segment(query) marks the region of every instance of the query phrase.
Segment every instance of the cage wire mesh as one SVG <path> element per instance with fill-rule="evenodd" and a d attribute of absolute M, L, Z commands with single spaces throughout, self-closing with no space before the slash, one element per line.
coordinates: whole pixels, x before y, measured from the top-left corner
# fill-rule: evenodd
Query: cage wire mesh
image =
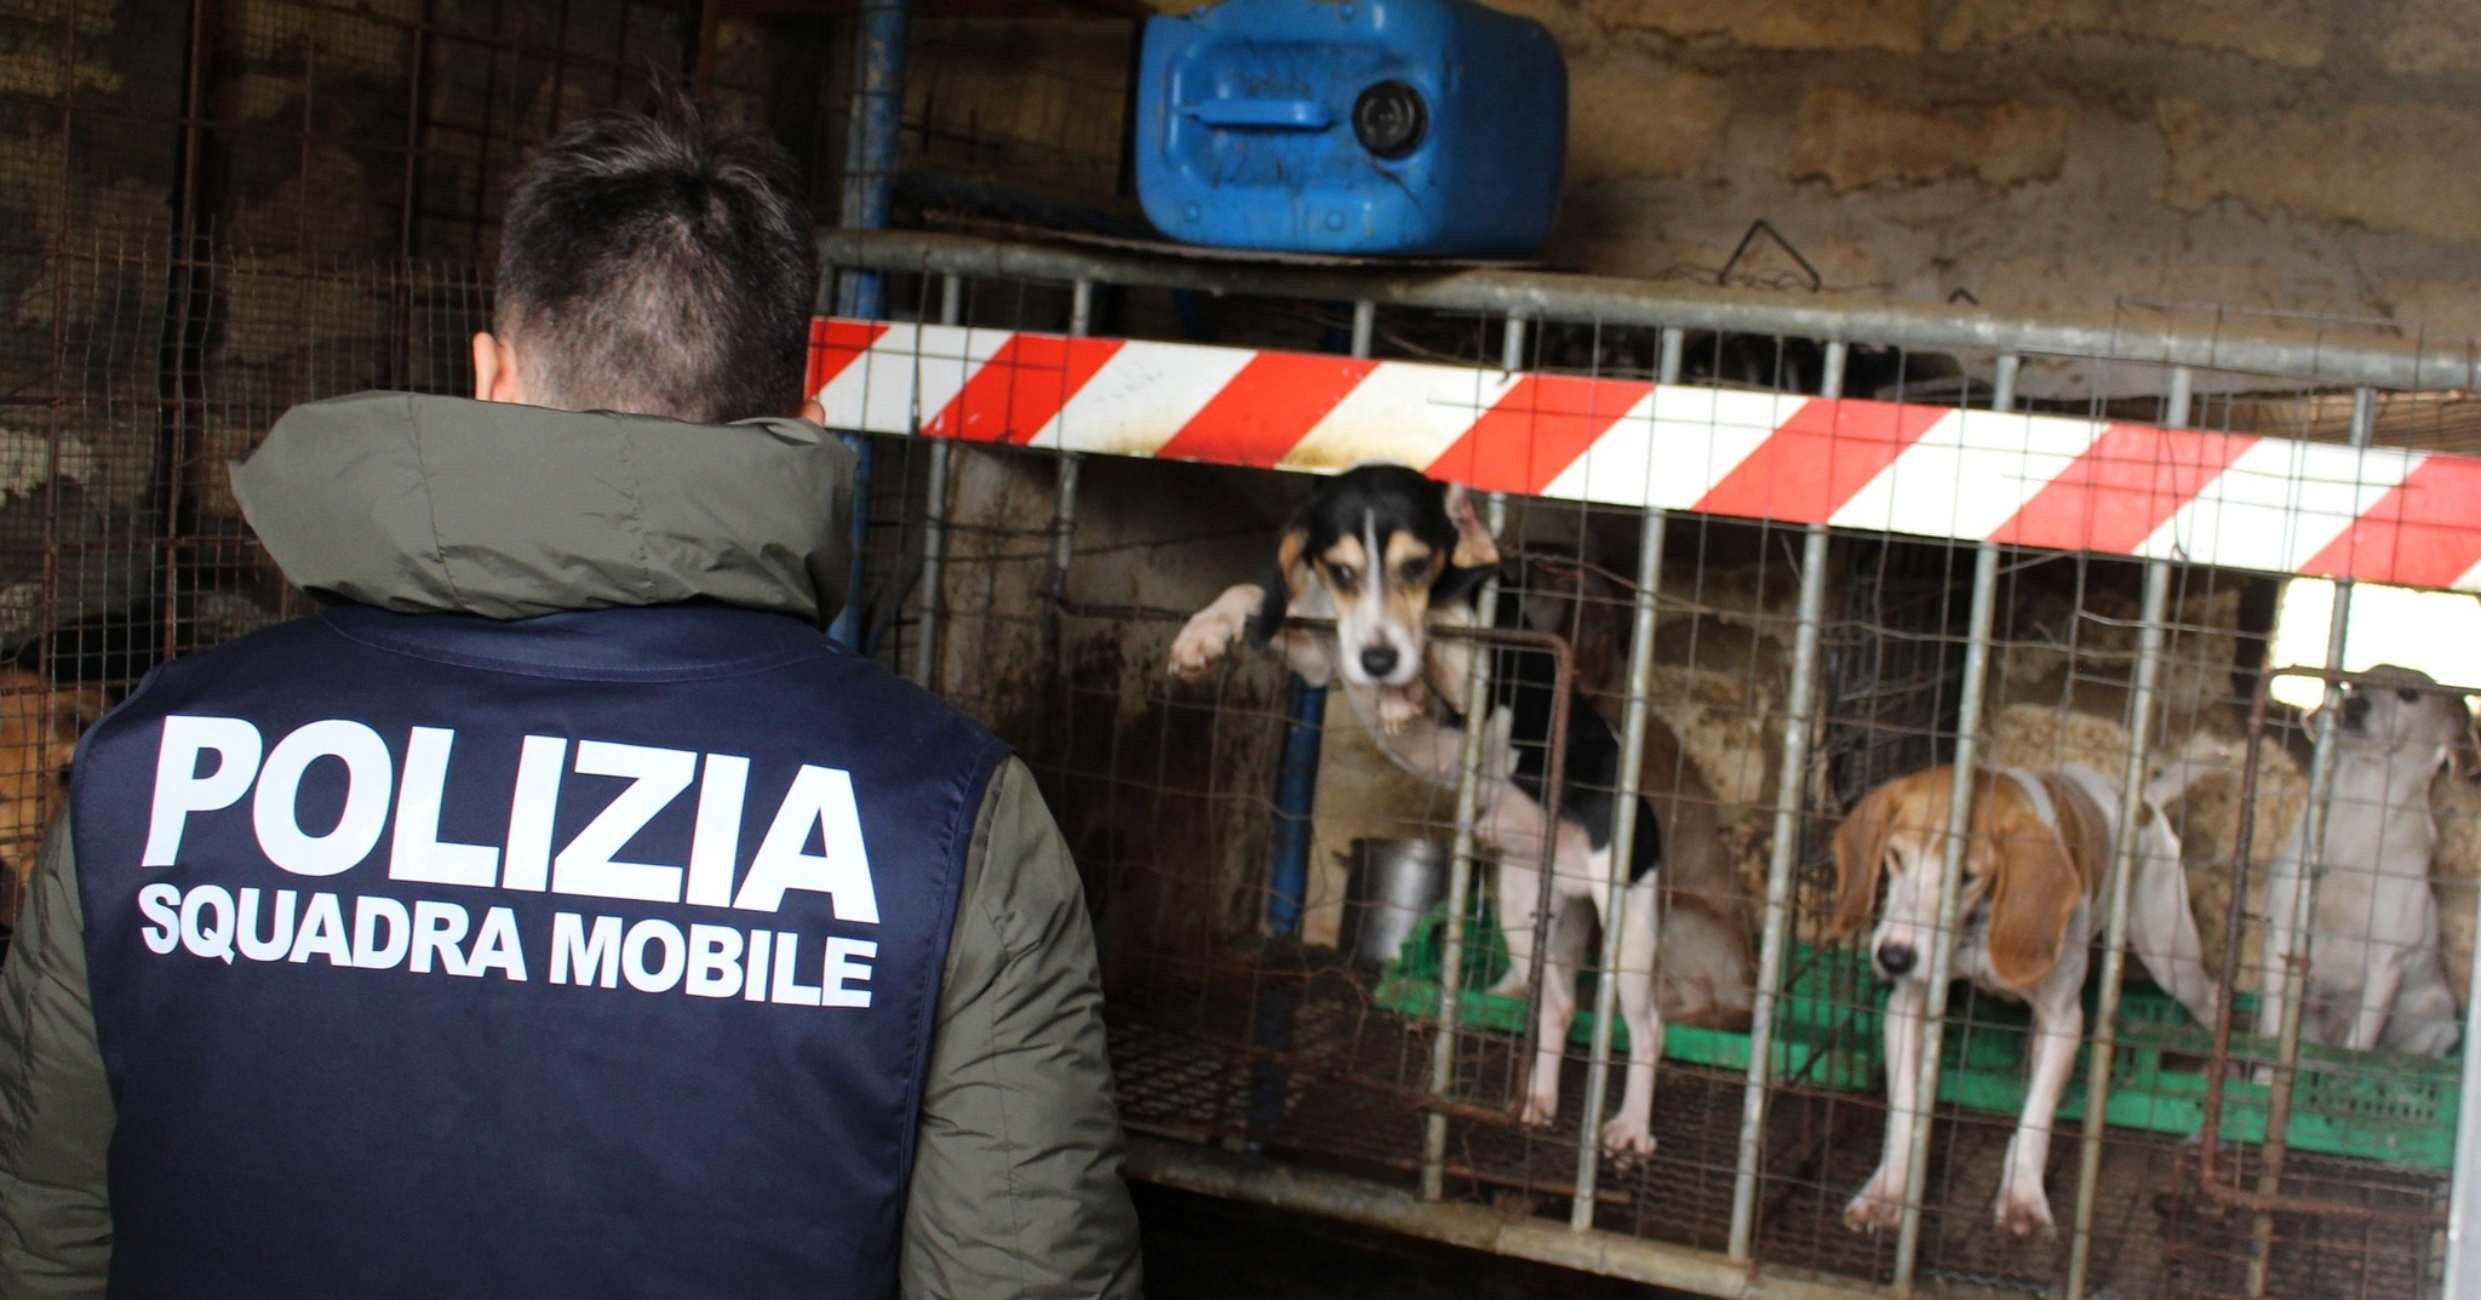
<path fill-rule="evenodd" d="M 0 694 L 0 862 L 23 871 L 77 730 L 156 659 L 235 636 L 299 608 L 250 543 L 218 469 L 292 403 L 373 386 L 462 392 L 467 336 L 485 326 L 498 192 L 524 150 L 585 110 L 639 98 L 647 65 L 682 67 L 697 24 L 681 7 L 635 0 L 531 6 L 61 3 L 3 20 L 54 59 L 0 89 L 0 279 L 21 324 L 0 337 L 0 642 L 14 665 Z M 1133 1131 L 1413 1186 L 1433 1162 L 1451 1198 L 1567 1218 L 1585 1143 L 1589 1039 L 1556 1033 L 1561 1089 L 1552 1123 L 1519 1122 L 1542 989 L 1490 994 L 1506 949 L 1484 870 L 1465 932 L 1467 976 L 1443 1088 L 1435 1088 L 1442 909 L 1383 963 L 1348 948 L 1348 865 L 1361 841 L 1456 841 L 1455 791 L 1395 767 L 1337 694 L 1312 718 L 1318 778 L 1306 811 L 1277 795 L 1296 694 L 1276 656 L 1240 649 L 1194 686 L 1162 672 L 1180 621 L 1228 584 L 1266 579 L 1275 535 L 1308 484 L 1267 471 L 879 438 L 864 511 L 866 645 L 1000 731 L 1032 765 L 1080 863 L 1101 941 L 1123 1109 Z M 2156 757 L 2199 756 L 2202 770 L 2166 804 L 2208 964 L 2241 998 L 2227 1049 L 2128 964 L 2090 1217 L 2091 1294 L 2397 1296 L 2437 1290 L 2453 1058 L 2338 1049 L 2306 1031 L 2296 1071 L 2256 1028 L 2269 879 L 2309 801 L 2317 727 L 2280 708 L 2252 724 L 2281 584 L 2261 574 L 2174 564 L 2155 706 L 2131 719 L 2145 566 L 2116 558 L 2008 550 L 1994 591 L 1980 762 L 2029 769 L 2081 763 L 2118 782 L 2134 721 Z M 1896 1276 L 1897 1235 L 1848 1232 L 1843 1211 L 1875 1166 L 1886 1124 L 1884 986 L 1857 947 L 1829 941 L 1835 827 L 1867 791 L 1955 755 L 1966 693 L 1972 546 L 1839 530 L 1825 551 L 1817 705 L 1792 793 L 1790 925 L 1754 1189 L 1753 1259 L 1870 1282 Z M 1681 758 L 1649 766 L 1646 790 L 1670 823 L 1709 822 L 1727 920 L 1751 946 L 1777 834 L 1807 537 L 1802 528 L 1683 513 L 1663 521 L 1646 702 Z M 908 114 L 913 171 L 966 174 L 1020 207 L 1041 194 L 1105 212 L 1126 184 L 1117 145 L 1125 82 L 1090 74 L 1115 25 L 1039 34 L 1044 93 L 995 101 L 987 87 L 1030 29 L 958 19 L 929 31 Z M 2033 1038 L 2023 1008 L 1961 987 L 1949 1006 L 1917 1271 L 1994 1292 L 2053 1291 L 2070 1268 L 2087 1064 L 2072 1069 L 2045 1176 L 2059 1239 L 2015 1242 L 1989 1224 Z M 1590 1194 L 1601 1229 L 1711 1252 L 1730 1247 L 1748 1042 L 1740 1014 L 1673 1017 L 1654 1094 L 1652 1154 L 1605 1158 Z M 1570 725 L 1621 720 L 1644 529 L 1639 511 L 1517 496 L 1505 501 L 1500 597 L 1516 622 L 1559 635 L 1579 672 Z M 1353 334 L 1349 304 L 1237 294 L 1061 285 L 893 276 L 895 315 L 978 327 L 1344 352 Z M 2209 375 L 2175 419 L 2168 368 L 2029 357 L 2018 409 L 2321 441 L 2351 437 L 2353 394 L 2309 379 Z M 2466 781 L 2406 769 L 2381 759 L 2378 788 L 2418 790 L 2436 835 L 2432 914 L 2448 993 L 2468 987 L 2481 798 Z M 1828 382 L 1828 345 L 1812 340 L 1700 332 L 1679 340 L 1681 383 L 1797 398 Z M 796 87 L 749 19 L 714 64 L 718 91 L 810 127 L 795 147 L 824 166 L 842 140 L 838 73 Z M 1516 371 L 1597 379 L 1665 380 L 1659 330 L 1554 320 L 1523 330 Z M 1842 357 L 1845 394 L 1926 405 L 1987 406 L 1992 359 L 1856 346 Z M 1504 321 L 1394 307 L 1377 316 L 1374 355 L 1494 368 L 1511 360 Z M 2471 450 L 2481 436 L 2467 393 L 2379 393 L 2368 421 L 2380 446 Z M 107 32 L 151 20 L 190 36 L 138 61 Z M 2294 1120 L 2279 1170 L 2263 1139 L 2278 1080 L 2289 1077 Z M 1483 658 L 1502 682 L 1541 671 L 1542 650 L 1501 643 Z M 2381 942 L 2373 915 L 2324 926 L 2311 908 L 2310 941 Z M 2343 828 L 2374 796 L 2338 779 L 2326 818 Z M 1278 879 L 1277 840 L 1306 833 L 1306 877 Z M 2328 846 L 2321 883 L 2380 875 Z M 2197 318 L 2196 308 L 2127 304 L 2132 325 Z M 2217 1079 L 2220 1129 L 2195 1145 Z M 2262 1216 L 2234 1193 L 2288 1197 Z M 2373 327 L 2332 323 L 2343 346 Z"/>
<path fill-rule="evenodd" d="M 1315 482 L 1264 471 L 951 443 L 935 508 L 921 496 L 931 439 L 886 438 L 872 514 L 884 657 L 931 666 L 929 684 L 1001 731 L 1033 765 L 1078 857 L 1100 933 L 1122 1109 L 1132 1132 L 1416 1187 L 1430 1164 L 1449 1198 L 1565 1220 L 1574 1210 L 1587 1076 L 1593 974 L 1562 1046 L 1556 1118 L 1520 1123 L 1542 990 L 1490 992 L 1506 961 L 1486 845 L 1465 932 L 1465 987 L 1445 1088 L 1433 1087 L 1445 905 L 1433 905 L 1395 955 L 1356 953 L 1352 863 L 1379 841 L 1456 841 L 1455 790 L 1392 763 L 1337 689 L 1315 715 L 1315 798 L 1289 807 L 1277 787 L 1297 689 L 1278 655 L 1238 646 L 1197 685 L 1163 671 L 1181 621 L 1230 583 L 1269 581 L 1277 532 Z M 1833 832 L 1861 795 L 1955 755 L 1967 671 L 1974 545 L 1837 529 L 1827 546 L 1817 705 L 1796 793 L 1790 925 L 1758 1165 L 1751 1256 L 1760 1263 L 1885 1284 L 1897 1274 L 1897 1234 L 1848 1231 L 1844 1210 L 1876 1166 L 1887 1122 L 1885 985 L 1861 948 L 1832 941 Z M 2201 1191 L 2196 1140 L 2218 1058 L 2212 1031 L 2127 960 L 2087 1219 L 2085 1293 L 2172 1296 L 2430 1294 L 2443 1266 L 2433 1226 L 2319 1214 L 2332 1201 L 2421 1216 L 2444 1198 L 2455 1061 L 2303 1051 L 2303 1077 L 2279 1188 L 2305 1205 L 2251 1234 L 2252 1216 Z M 2151 776 L 2189 759 L 2159 810 L 2177 837 L 2206 970 L 2219 978 L 2232 908 L 2251 943 L 2262 929 L 2263 874 L 2302 805 L 2313 726 L 2278 706 L 2255 742 L 2264 792 L 2244 810 L 2239 787 L 2283 580 L 2258 573 L 2172 563 L 2151 705 L 2133 717 L 2147 565 L 2134 559 L 2003 549 L 1976 736 L 1985 769 L 2089 768 L 2117 789 L 2137 725 Z M 1647 702 L 1680 763 L 1648 765 L 1645 792 L 1672 821 L 1699 803 L 1751 945 L 1773 843 L 1803 564 L 1803 528 L 1677 513 L 1663 523 Z M 1991 1210 L 2024 1106 L 2036 1032 L 2023 1003 L 1960 983 L 1949 1006 L 1915 1274 L 1982 1294 L 2056 1293 L 2074 1254 L 2093 1016 L 2084 1024 L 2043 1176 L 2058 1236 L 2021 1240 L 1994 1230 Z M 1744 1011 L 1670 1022 L 1656 1085 L 1651 1155 L 1604 1154 L 1591 1191 L 1597 1228 L 1709 1252 L 1729 1247 L 1748 1048 Z M 1511 495 L 1499 530 L 1501 619 L 1557 631 L 1578 666 L 1576 713 L 1621 719 L 1643 515 L 1640 511 Z M 1352 336 L 1349 305 L 1092 286 L 1083 300 L 1065 284 L 895 275 L 896 316 L 1000 333 L 1027 330 L 1342 352 Z M 2338 394 L 2312 380 L 2220 375 L 2179 420 L 2171 369 L 2061 357 L 2049 389 L 2019 394 L 2019 410 L 2327 440 Z M 1688 338 L 1679 373 L 1690 384 L 1794 396 L 1817 393 L 1829 370 L 1818 342 L 1708 334 Z M 1987 405 L 1989 360 L 1888 349 L 1848 354 L 1845 392 L 1919 405 Z M 1520 371 L 1639 380 L 1657 377 L 1659 331 L 1550 321 L 1523 333 Z M 1378 314 L 1373 355 L 1498 368 L 1510 357 L 1504 321 L 1392 307 Z M 2221 1186 L 2253 1186 L 2262 1169 L 2266 1085 L 2246 1079 L 2254 956 L 2234 965 L 2243 1021 L 2221 1120 Z M 2463 446 L 2456 399 L 2404 393 L 2381 400 L 2380 445 Z M 2470 905 L 2467 790 L 2438 780 L 2440 915 Z M 1282 881 L 1275 847 L 1293 818 L 1307 823 L 1306 880 Z M 2443 987 L 2466 986 L 2469 922 L 2445 936 Z M 2413 1072 L 2436 1085 L 2418 1100 L 2345 1094 L 2399 1083 Z M 1503 681 L 1541 650 L 1502 645 L 1487 657 Z M 2249 874 L 2232 872 L 2244 812 L 2253 816 Z M 1623 1092 L 1625 1049 L 1614 1045 L 1606 1108 Z M 924 604 L 938 610 L 931 654 L 919 655 Z M 934 547 L 944 576 L 922 585 Z"/>
<path fill-rule="evenodd" d="M 680 5 L 624 0 L 469 7 L 406 3 L 343 7 L 306 0 L 52 0 L 0 17 L 12 60 L 0 90 L 0 287 L 12 324 L 0 334 L 0 643 L 9 661 L 0 708 L 0 926 L 10 922 L 33 849 L 54 813 L 74 737 L 161 658 L 242 635 L 301 607 L 251 542 L 222 472 L 288 406 L 374 387 L 468 393 L 470 335 L 486 327 L 500 194 L 524 152 L 585 111 L 644 100 L 650 68 L 679 68 L 691 27 Z"/>

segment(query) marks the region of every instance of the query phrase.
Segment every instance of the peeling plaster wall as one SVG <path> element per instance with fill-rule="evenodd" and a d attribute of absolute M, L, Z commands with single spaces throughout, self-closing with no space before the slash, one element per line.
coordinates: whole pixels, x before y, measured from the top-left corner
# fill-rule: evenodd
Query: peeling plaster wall
<path fill-rule="evenodd" d="M 2481 333 L 2481 299 L 2469 287 L 2481 249 L 2481 7 L 2462 0 L 1763 0 L 1727 6 L 1674 0 L 1506 0 L 1554 30 L 1571 60 L 1569 181 L 1550 256 L 1587 270 L 1628 275 L 1714 277 L 1752 220 L 1767 219 L 1822 271 L 1828 293 L 1937 302 L 1962 289 L 1999 313 L 2110 313 L 2121 298 L 2374 317 L 2457 336 Z M 1791 264 L 1778 253 L 1743 266 L 1759 282 L 1783 279 Z"/>

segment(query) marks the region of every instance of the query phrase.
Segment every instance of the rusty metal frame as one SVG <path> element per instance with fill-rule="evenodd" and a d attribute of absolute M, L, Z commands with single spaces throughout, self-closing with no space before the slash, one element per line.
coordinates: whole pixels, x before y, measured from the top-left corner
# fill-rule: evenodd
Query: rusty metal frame
<path fill-rule="evenodd" d="M 2289 667 L 2264 670 L 2252 694 L 2239 804 L 2239 822 L 2231 867 L 2236 890 L 2226 917 L 2223 955 L 2219 978 L 2226 993 L 2217 1009 L 2197 1158 L 2198 1185 L 2205 1196 L 2219 1206 L 2257 1213 L 2289 1213 L 2436 1229 L 2448 1225 L 2448 1211 L 2443 1207 L 2419 1211 L 2386 1209 L 2330 1199 L 2284 1195 L 2277 1191 L 2248 1190 L 2218 1181 L 2218 1152 L 2234 1030 L 2233 987 L 2244 935 L 2245 885 L 2255 842 L 2259 767 L 2258 753 L 2276 677 L 2297 677 L 2321 682 L 2332 688 L 2365 681 L 2367 672 Z M 2273 1065 L 2261 1181 L 2279 1181 L 2287 1152 L 2290 1111 L 2299 1068 L 2296 1058 L 2279 1060 Z M 2389 688 L 2460 697 L 2481 694 L 2481 687 L 2389 683 Z M 2305 943 L 2291 957 L 2293 969 L 2286 983 L 2304 988 L 2309 959 Z M 2476 1117 L 2461 1116 L 2458 1122 L 2473 1123 Z"/>

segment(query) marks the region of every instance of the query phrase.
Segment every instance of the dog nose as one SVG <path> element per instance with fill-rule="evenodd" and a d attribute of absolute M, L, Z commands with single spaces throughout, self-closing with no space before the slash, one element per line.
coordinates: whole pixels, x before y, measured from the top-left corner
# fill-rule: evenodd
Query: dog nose
<path fill-rule="evenodd" d="M 1384 678 L 1398 665 L 1400 655 L 1392 646 L 1381 645 L 1367 648 L 1361 653 L 1361 663 L 1366 673 L 1373 678 Z"/>
<path fill-rule="evenodd" d="M 2356 692 L 2347 696 L 2343 702 L 2342 714 L 2345 721 L 2357 723 L 2364 719 L 2371 707 L 2368 697 L 2364 694 Z"/>
<path fill-rule="evenodd" d="M 1878 948 L 1876 954 L 1877 965 L 1890 977 L 1900 977 L 1910 972 L 1917 963 L 1916 949 L 1908 945 L 1889 943 Z"/>

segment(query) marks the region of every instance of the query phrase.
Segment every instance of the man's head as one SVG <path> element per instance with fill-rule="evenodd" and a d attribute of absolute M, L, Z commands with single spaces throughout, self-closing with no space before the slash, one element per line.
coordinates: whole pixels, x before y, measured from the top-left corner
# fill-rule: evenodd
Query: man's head
<path fill-rule="evenodd" d="M 553 140 L 512 182 L 504 220 L 493 332 L 475 337 L 476 398 L 575 410 L 612 410 L 708 423 L 800 412 L 817 418 L 802 392 L 816 264 L 811 215 L 793 195 L 793 167 L 782 149 L 763 135 L 722 129 L 681 96 L 669 96 L 652 114 L 604 113 L 579 121 Z"/>

